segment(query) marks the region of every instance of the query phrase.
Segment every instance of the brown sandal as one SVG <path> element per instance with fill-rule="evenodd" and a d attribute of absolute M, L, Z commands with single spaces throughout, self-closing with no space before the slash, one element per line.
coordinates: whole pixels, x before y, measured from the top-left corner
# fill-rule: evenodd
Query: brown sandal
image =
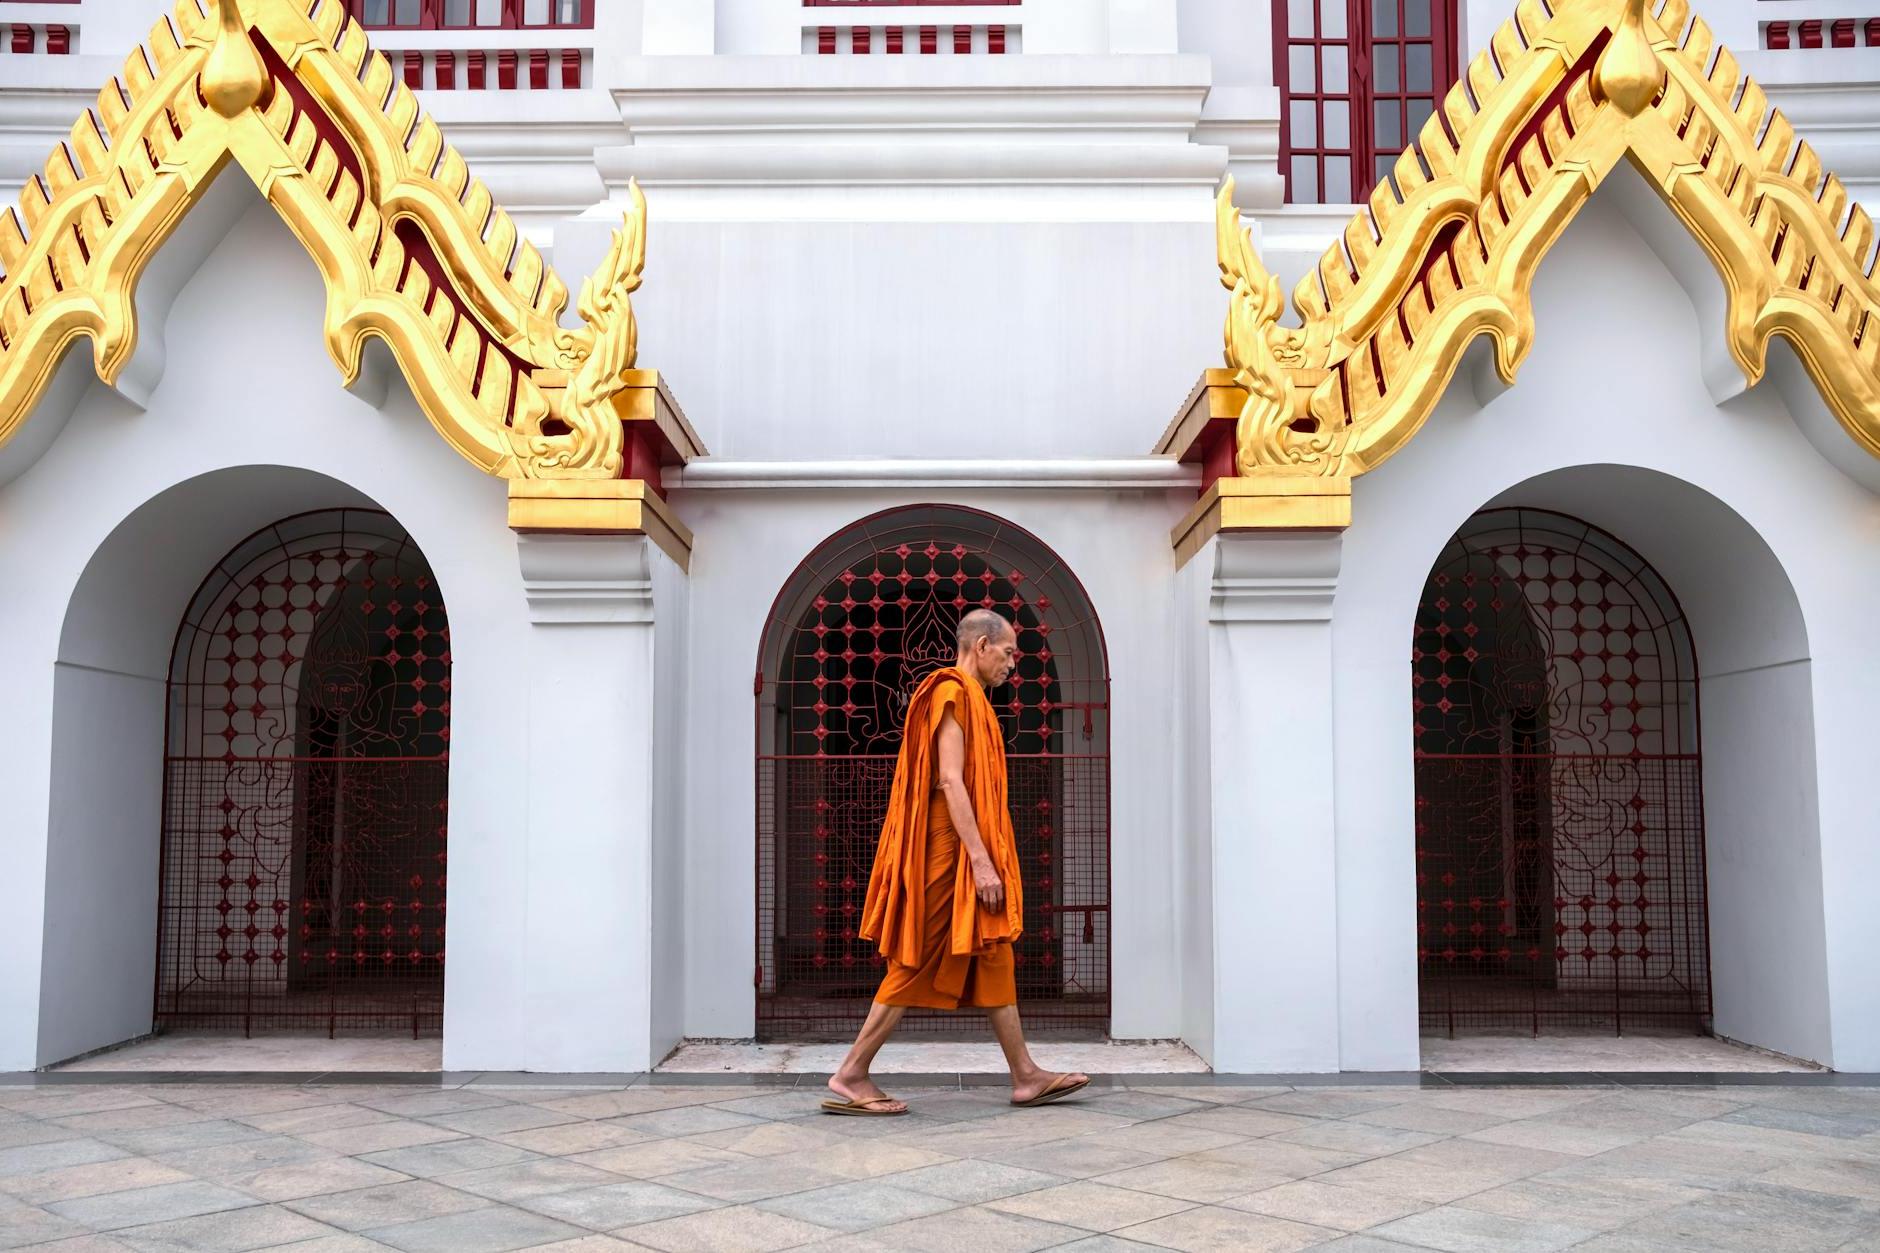
<path fill-rule="evenodd" d="M 1070 1081 L 1069 1074 L 1060 1074 L 1045 1090 L 1032 1098 L 1022 1101 L 1015 1100 L 1010 1103 L 1017 1106 L 1030 1107 L 1048 1104 L 1072 1095 L 1086 1087 L 1090 1081 L 1087 1077 L 1080 1080 Z"/>
<path fill-rule="evenodd" d="M 830 1114 L 871 1117 L 904 1115 L 910 1111 L 904 1106 L 898 1109 L 887 1109 L 871 1108 L 894 1100 L 895 1098 L 884 1096 L 860 1101 L 846 1101 L 826 1100 L 821 1103 L 822 1112 Z"/>

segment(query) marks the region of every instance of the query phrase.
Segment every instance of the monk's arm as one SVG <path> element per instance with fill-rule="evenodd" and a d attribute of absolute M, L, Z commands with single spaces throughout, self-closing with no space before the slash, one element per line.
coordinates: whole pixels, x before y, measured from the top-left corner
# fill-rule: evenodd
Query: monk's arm
<path fill-rule="evenodd" d="M 938 781 L 955 828 L 973 871 L 976 893 L 989 908 L 999 908 L 1003 901 L 1003 887 L 978 829 L 969 793 L 964 780 L 965 742 L 963 730 L 949 711 L 944 714 L 936 736 Z"/>

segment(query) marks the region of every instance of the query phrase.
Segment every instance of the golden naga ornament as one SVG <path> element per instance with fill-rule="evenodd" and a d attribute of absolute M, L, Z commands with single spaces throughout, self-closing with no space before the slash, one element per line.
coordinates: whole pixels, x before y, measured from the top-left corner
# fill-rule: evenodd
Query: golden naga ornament
<path fill-rule="evenodd" d="M 1762 378 L 1771 337 L 1788 339 L 1840 424 L 1869 452 L 1880 457 L 1880 293 L 1871 274 L 1873 223 L 1729 53 L 1681 0 L 1564 0 L 1551 12 L 1537 0 L 1521 0 L 1513 19 L 1502 26 L 1317 266 L 1293 291 L 1300 327 L 1282 327 L 1278 283 L 1263 269 L 1231 200 L 1231 179 L 1216 203 L 1221 281 L 1233 292 L 1225 332 L 1225 361 L 1246 394 L 1236 427 L 1235 468 L 1238 476 L 1354 476 L 1376 467 L 1413 436 L 1437 403 L 1472 339 L 1487 334 L 1500 378 L 1511 383 L 1534 338 L 1530 288 L 1543 255 L 1621 157 L 1630 160 L 1710 257 L 1728 294 L 1725 343 L 1749 383 Z"/>
<path fill-rule="evenodd" d="M 626 373 L 635 365 L 636 329 L 628 295 L 639 286 L 645 246 L 645 202 L 637 187 L 603 269 L 583 286 L 580 329 L 559 326 L 569 291 L 438 130 L 384 56 L 372 50 L 340 0 L 219 0 L 207 15 L 191 0 L 181 0 L 76 123 L 0 226 L 0 444 L 21 427 L 77 337 L 90 337 L 98 376 L 114 383 L 136 348 L 136 285 L 152 255 L 231 159 L 248 175 L 311 255 L 326 285 L 325 341 L 348 385 L 358 377 L 368 340 L 387 344 L 431 422 L 472 464 L 502 477 L 612 479 L 623 476 Z"/>

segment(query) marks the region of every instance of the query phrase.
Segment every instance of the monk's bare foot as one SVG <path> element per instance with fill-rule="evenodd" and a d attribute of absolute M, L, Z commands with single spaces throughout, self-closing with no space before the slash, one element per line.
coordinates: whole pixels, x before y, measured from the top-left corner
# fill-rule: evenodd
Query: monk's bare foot
<path fill-rule="evenodd" d="M 902 1112 L 908 1108 L 904 1102 L 889 1097 L 865 1074 L 850 1076 L 838 1072 L 828 1080 L 827 1085 L 831 1092 L 841 1099 L 857 1104 L 867 1105 L 881 1113 Z"/>
<path fill-rule="evenodd" d="M 1089 1084 L 1089 1077 L 1081 1072 L 1054 1073 L 1041 1069 L 1021 1079 L 1015 1078 L 1013 1086 L 1012 1103 L 1022 1105 L 1037 1102 L 1053 1093 L 1062 1093 L 1066 1095 Z"/>

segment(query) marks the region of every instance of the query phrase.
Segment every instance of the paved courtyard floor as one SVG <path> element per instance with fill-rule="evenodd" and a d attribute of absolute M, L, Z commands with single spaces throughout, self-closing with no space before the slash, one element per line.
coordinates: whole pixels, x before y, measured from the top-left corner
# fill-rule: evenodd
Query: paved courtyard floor
<path fill-rule="evenodd" d="M 536 1247 L 576 1253 L 616 1250 L 1140 1250 L 1558 1250 L 1880 1250 L 1880 1087 L 1753 1075 L 1714 1085 L 1625 1079 L 1593 1086 L 1454 1086 L 1426 1076 L 1388 1085 L 1255 1086 L 1168 1075 L 1109 1081 L 1060 1106 L 1015 1111 L 999 1088 L 908 1077 L 895 1086 L 916 1112 L 897 1120 L 820 1116 L 816 1083 L 773 1076 L 719 1083 L 666 1075 L 615 1086 L 522 1086 L 475 1075 L 406 1083 L 115 1082 L 95 1074 L 83 1082 L 17 1081 L 0 1085 L 0 1246 L 80 1251 L 296 1249 L 308 1253 L 377 1249 L 466 1253 Z"/>

